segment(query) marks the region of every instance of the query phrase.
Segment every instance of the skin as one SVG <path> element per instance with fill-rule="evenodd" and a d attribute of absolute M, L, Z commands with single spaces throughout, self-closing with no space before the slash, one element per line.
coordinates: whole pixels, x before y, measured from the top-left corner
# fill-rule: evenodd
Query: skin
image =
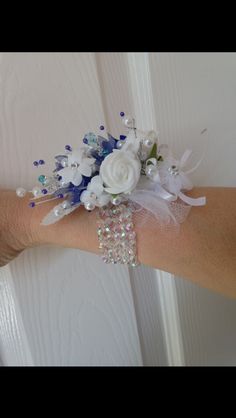
<path fill-rule="evenodd" d="M 138 256 L 140 262 L 145 265 L 160 269 L 194 282 L 201 286 L 236 299 L 236 188 L 202 187 L 197 187 L 186 194 L 192 197 L 206 196 L 207 204 L 202 207 L 193 207 L 185 222 L 181 225 L 179 233 L 162 231 L 157 225 L 148 223 L 142 228 L 136 227 Z M 40 222 L 50 209 L 55 206 L 55 202 L 50 202 L 37 206 L 33 209 L 28 207 L 29 195 L 23 198 L 18 198 L 13 190 L 0 190 L 0 266 L 7 264 L 27 248 L 35 246 L 49 244 L 55 246 L 74 248 L 94 253 L 99 254 L 96 230 L 96 210 L 89 213 L 82 206 L 55 224 L 48 226 L 41 226 Z M 139 224 L 138 214 L 134 214 L 134 223 Z"/>

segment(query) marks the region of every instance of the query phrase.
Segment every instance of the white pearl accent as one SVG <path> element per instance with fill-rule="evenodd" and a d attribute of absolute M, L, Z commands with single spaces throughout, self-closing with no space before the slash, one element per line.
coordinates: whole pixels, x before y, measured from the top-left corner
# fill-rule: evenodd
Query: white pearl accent
<path fill-rule="evenodd" d="M 24 197 L 26 194 L 26 190 L 23 188 L 22 187 L 19 187 L 16 189 L 16 193 L 18 197 Z"/>
<path fill-rule="evenodd" d="M 117 150 L 118 149 L 121 149 L 124 143 L 124 141 L 120 140 L 119 140 L 116 145 Z"/>
<path fill-rule="evenodd" d="M 143 141 L 144 145 L 148 147 L 152 147 L 154 145 L 154 141 L 150 138 L 148 138 Z"/>
<path fill-rule="evenodd" d="M 133 128 L 134 126 L 134 122 L 135 122 L 133 118 L 131 116 L 127 115 L 122 121 L 124 124 L 126 126 L 130 128 Z"/>
<path fill-rule="evenodd" d="M 85 209 L 89 211 L 93 210 L 95 208 L 95 204 L 91 202 L 86 202 L 84 205 Z"/>
<path fill-rule="evenodd" d="M 117 197 L 112 198 L 112 204 L 114 205 L 118 205 L 122 202 L 122 198 L 119 196 L 115 196 Z"/>
<path fill-rule="evenodd" d="M 33 192 L 34 197 L 37 197 L 41 195 L 41 189 L 40 188 L 36 186 L 36 188 L 35 186 L 32 190 L 32 194 Z"/>

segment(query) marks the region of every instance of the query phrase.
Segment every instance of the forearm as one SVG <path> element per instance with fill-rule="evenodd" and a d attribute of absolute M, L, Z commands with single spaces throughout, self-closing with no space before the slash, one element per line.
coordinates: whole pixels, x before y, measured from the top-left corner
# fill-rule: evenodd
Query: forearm
<path fill-rule="evenodd" d="M 215 187 L 203 188 L 197 187 L 187 194 L 192 197 L 206 196 L 206 205 L 202 207 L 192 207 L 189 215 L 186 221 L 181 225 L 179 234 L 161 232 L 161 230 L 144 228 L 140 237 L 138 247 L 140 260 L 145 264 L 174 274 L 175 275 L 188 279 L 200 285 L 236 298 L 236 188 L 213 188 Z"/>
<path fill-rule="evenodd" d="M 193 197 L 205 195 L 208 203 L 203 207 L 193 207 L 186 221 L 181 225 L 179 234 L 162 231 L 157 227 L 153 228 L 146 225 L 142 228 L 137 228 L 137 243 L 139 262 L 166 271 L 193 281 L 203 286 L 236 298 L 236 188 L 196 188 L 187 194 Z M 66 247 L 71 247 L 99 254 L 96 230 L 96 215 L 95 210 L 89 213 L 82 208 L 78 209 L 55 224 L 48 226 L 41 226 L 40 222 L 47 212 L 54 206 L 55 202 L 48 203 L 31 209 L 27 205 L 27 198 L 19 199 L 11 192 L 4 192 L 0 194 L 8 193 L 7 204 L 3 202 L 3 198 L 0 199 L 0 207 L 2 212 L 6 211 L 5 222 L 0 223 L 0 228 L 9 230 L 11 238 L 16 235 L 17 247 L 16 251 L 20 252 L 25 248 L 35 245 L 49 244 Z"/>

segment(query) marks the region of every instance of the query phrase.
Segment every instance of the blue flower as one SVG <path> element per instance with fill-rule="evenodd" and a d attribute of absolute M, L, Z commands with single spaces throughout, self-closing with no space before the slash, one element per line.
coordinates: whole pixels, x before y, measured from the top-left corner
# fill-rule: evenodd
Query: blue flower
<path fill-rule="evenodd" d="M 98 143 L 99 145 L 97 149 L 96 148 L 91 151 L 91 156 L 96 159 L 96 165 L 99 166 L 100 166 L 102 162 L 105 158 L 108 155 L 113 152 L 114 149 L 116 149 L 116 145 L 118 141 L 118 139 L 114 138 L 111 134 L 107 133 L 108 139 L 105 138 L 101 136 L 98 136 Z"/>

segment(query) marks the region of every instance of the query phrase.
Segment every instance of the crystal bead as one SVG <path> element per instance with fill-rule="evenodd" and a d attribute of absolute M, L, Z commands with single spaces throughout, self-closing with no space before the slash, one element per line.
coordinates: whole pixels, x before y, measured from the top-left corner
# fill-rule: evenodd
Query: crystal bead
<path fill-rule="evenodd" d="M 136 234 L 135 231 L 131 231 L 128 235 L 128 237 L 130 240 L 134 240 L 136 238 Z"/>
<path fill-rule="evenodd" d="M 46 176 L 45 175 L 41 175 L 38 177 L 38 181 L 43 184 L 45 182 L 46 178 Z"/>
<path fill-rule="evenodd" d="M 125 204 L 121 204 L 114 208 L 111 203 L 100 209 L 99 210 L 98 232 L 99 248 L 102 251 L 105 262 L 116 264 L 118 263 L 131 265 L 136 259 L 136 241 L 135 239 L 136 235 L 133 230 L 132 213 L 131 205 L 126 203 Z"/>
<path fill-rule="evenodd" d="M 132 224 L 134 223 L 131 222 L 127 223 L 125 228 L 126 230 L 127 231 L 131 231 L 132 230 L 134 225 Z"/>

